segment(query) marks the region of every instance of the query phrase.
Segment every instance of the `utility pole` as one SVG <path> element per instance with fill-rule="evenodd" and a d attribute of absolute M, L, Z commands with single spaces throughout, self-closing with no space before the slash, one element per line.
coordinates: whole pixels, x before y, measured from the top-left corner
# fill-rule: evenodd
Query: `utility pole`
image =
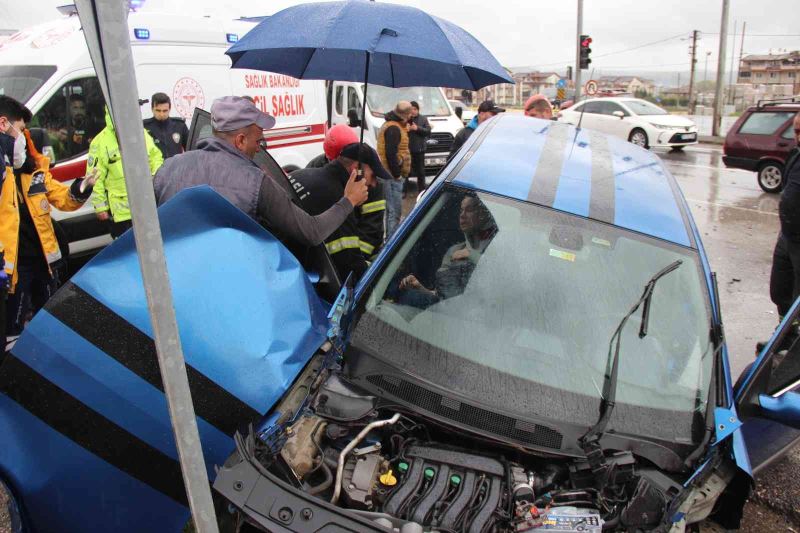
<path fill-rule="evenodd" d="M 709 57 L 712 53 L 711 51 L 707 51 L 706 54 L 704 72 L 704 77 L 703 81 L 707 81 L 707 77 L 708 61 Z"/>
<path fill-rule="evenodd" d="M 744 41 L 746 25 L 746 21 L 744 21 L 742 28 L 741 39 L 739 59 L 737 66 L 737 82 L 738 84 L 739 74 L 741 70 L 741 65 L 743 54 Z"/>
<path fill-rule="evenodd" d="M 721 115 L 722 107 L 725 61 L 727 37 L 729 6 L 729 0 L 722 0 L 722 10 L 721 21 L 718 62 L 714 103 L 714 108 L 712 124 L 712 136 L 720 136 Z"/>
<path fill-rule="evenodd" d="M 690 78 L 689 85 L 689 115 L 694 114 L 696 102 L 694 95 L 694 88 L 696 60 L 696 56 L 697 40 L 699 31 L 694 29 L 692 37 L 691 58 Z"/>
<path fill-rule="evenodd" d="M 729 74 L 729 83 L 728 92 L 729 96 L 728 101 L 729 104 L 733 104 L 734 91 L 733 86 L 734 61 L 735 57 L 735 52 L 736 30 L 738 21 L 734 20 L 734 27 L 731 44 L 732 44 L 731 58 L 731 62 Z"/>
<path fill-rule="evenodd" d="M 574 102 L 578 103 L 580 97 L 581 87 L 581 67 L 580 63 L 581 49 L 581 36 L 583 33 L 582 23 L 583 13 L 583 0 L 577 0 L 577 29 L 575 41 L 576 50 L 575 71 L 575 95 Z"/>

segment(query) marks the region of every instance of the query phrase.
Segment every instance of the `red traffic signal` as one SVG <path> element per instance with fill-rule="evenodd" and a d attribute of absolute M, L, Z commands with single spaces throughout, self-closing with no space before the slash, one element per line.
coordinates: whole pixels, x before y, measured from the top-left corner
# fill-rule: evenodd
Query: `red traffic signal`
<path fill-rule="evenodd" d="M 591 37 L 587 35 L 581 35 L 581 47 L 586 48 L 587 48 L 591 45 L 592 41 Z"/>

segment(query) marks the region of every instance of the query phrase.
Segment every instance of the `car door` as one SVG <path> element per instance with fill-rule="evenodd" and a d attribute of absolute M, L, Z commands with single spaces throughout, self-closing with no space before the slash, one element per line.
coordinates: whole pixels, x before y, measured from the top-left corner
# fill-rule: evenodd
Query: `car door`
<path fill-rule="evenodd" d="M 609 101 L 602 101 L 600 109 L 601 113 L 598 118 L 602 125 L 601 130 L 610 134 L 627 140 L 630 131 L 633 127 L 627 119 L 630 115 L 622 106 L 615 102 Z M 622 113 L 622 117 L 614 115 L 615 112 Z"/>
<path fill-rule="evenodd" d="M 314 282 L 314 287 L 318 295 L 326 302 L 333 302 L 341 288 L 341 281 L 338 277 L 334 265 L 324 244 L 310 247 L 296 243 L 290 242 L 284 238 L 284 243 L 301 263 Z M 266 149 L 257 151 L 253 159 L 265 173 L 285 189 L 295 204 L 302 208 L 298 197 L 285 172 Z M 192 124 L 187 143 L 187 150 L 195 149 L 199 141 L 212 135 L 211 118 L 210 113 L 197 107 L 193 113 Z"/>
<path fill-rule="evenodd" d="M 736 406 L 739 416 L 744 422 L 742 430 L 750 458 L 751 466 L 756 473 L 777 458 L 800 440 L 800 338 L 797 326 L 792 324 L 800 317 L 800 300 L 799 298 L 768 344 L 750 367 L 743 372 L 735 389 Z"/>

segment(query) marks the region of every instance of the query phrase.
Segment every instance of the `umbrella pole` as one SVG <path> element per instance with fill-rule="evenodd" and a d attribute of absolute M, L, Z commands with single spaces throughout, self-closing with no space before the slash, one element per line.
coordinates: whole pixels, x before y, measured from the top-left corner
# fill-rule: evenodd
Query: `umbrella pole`
<path fill-rule="evenodd" d="M 366 120 L 366 106 L 368 85 L 369 73 L 369 64 L 370 56 L 369 52 L 366 52 L 365 74 L 364 77 L 365 81 L 362 104 L 362 117 L 360 123 L 360 139 L 359 143 L 363 144 L 365 122 Z M 357 180 L 361 180 L 363 178 L 363 174 L 361 156 L 361 150 L 359 146 L 358 159 L 358 175 Z"/>

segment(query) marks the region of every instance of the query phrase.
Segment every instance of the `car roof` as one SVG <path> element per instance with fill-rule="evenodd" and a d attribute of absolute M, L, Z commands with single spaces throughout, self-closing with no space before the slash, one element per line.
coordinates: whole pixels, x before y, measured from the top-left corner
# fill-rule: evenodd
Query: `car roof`
<path fill-rule="evenodd" d="M 469 140 L 469 146 L 460 152 L 461 158 L 451 163 L 447 180 L 464 187 L 502 195 L 600 221 L 685 246 L 696 248 L 690 214 L 676 181 L 655 154 L 612 136 L 559 122 L 541 120 L 505 112 L 482 124 Z"/>

